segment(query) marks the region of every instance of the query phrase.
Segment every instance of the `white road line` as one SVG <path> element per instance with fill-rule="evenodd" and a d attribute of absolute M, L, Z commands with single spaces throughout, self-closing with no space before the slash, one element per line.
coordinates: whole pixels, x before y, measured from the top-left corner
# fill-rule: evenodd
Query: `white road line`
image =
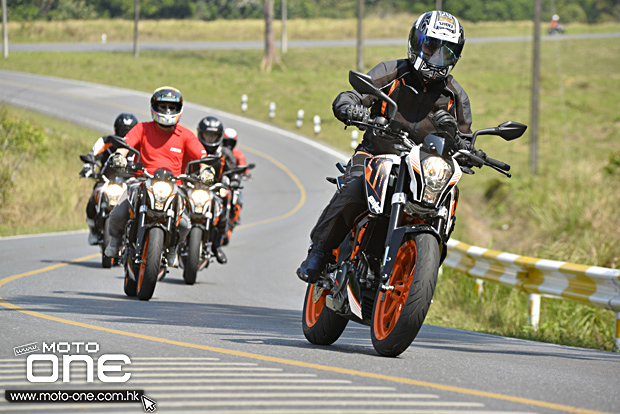
<path fill-rule="evenodd" d="M 533 412 L 515 411 L 500 411 L 476 409 L 477 410 L 431 409 L 361 409 L 345 410 L 337 408 L 332 409 L 328 408 L 321 408 L 320 414 L 537 414 Z M 240 409 L 208 410 L 208 414 L 317 414 L 317 410 L 313 408 L 303 409 Z M 32 412 L 39 411 L 45 412 L 56 411 L 60 411 L 64 413 L 74 410 L 81 412 L 85 412 L 85 406 L 83 405 L 72 407 L 62 404 L 46 405 L 32 404 L 32 407 L 11 407 L 10 411 L 26 411 Z M 122 411 L 118 411 L 112 410 L 110 404 L 106 404 L 105 407 L 94 404 L 88 404 L 88 413 L 101 411 L 105 413 L 112 412 L 116 414 L 136 414 L 136 410 Z M 189 407 L 179 411 L 170 411 L 167 404 L 165 414 L 187 414 L 191 408 Z M 137 404 L 113 404 L 115 408 L 133 407 Z M 205 412 L 206 406 L 196 407 L 195 412 Z M 9 408 L 0 407 L 0 412 L 9 411 Z"/>
<path fill-rule="evenodd" d="M 148 391 L 154 391 L 158 390 L 171 391 L 177 389 L 183 391 L 238 391 L 267 390 L 282 391 L 287 390 L 308 391 L 312 390 L 335 391 L 396 391 L 394 387 L 355 386 L 318 385 L 262 385 L 235 385 L 226 386 L 216 385 L 182 386 L 177 387 L 163 386 L 149 386 Z M 424 395 L 428 398 L 438 398 L 438 396 L 433 394 L 417 394 Z"/>
<path fill-rule="evenodd" d="M 155 392 L 149 388 L 147 394 L 155 400 L 162 399 L 174 399 L 183 398 L 206 399 L 249 398 L 319 398 L 323 399 L 334 398 L 349 398 L 366 399 L 370 398 L 383 399 L 391 398 L 392 399 L 436 399 L 440 397 L 436 396 L 423 394 L 381 393 L 363 393 L 341 392 L 276 392 L 254 393 L 225 393 L 219 392 L 211 394 L 181 393 L 166 393 L 166 394 Z"/>
<path fill-rule="evenodd" d="M 245 378 L 241 379 L 237 378 L 189 379 L 165 379 L 132 381 L 124 384 L 129 388 L 135 388 L 143 386 L 145 384 L 173 384 L 177 383 L 181 384 L 196 383 L 215 383 L 219 384 L 226 383 L 257 383 L 264 384 L 267 380 L 263 378 Z M 284 378 L 268 378 L 269 383 L 311 383 L 328 384 L 332 383 L 345 384 L 350 384 L 351 380 L 306 379 Z M 23 380 L 22 382 L 0 382 L 0 387 L 33 385 Z M 95 382 L 91 383 L 87 383 L 83 381 L 72 381 L 70 386 L 81 385 L 87 386 L 94 385 L 105 385 L 105 383 Z M 57 386 L 59 384 L 47 384 L 41 383 L 36 386 L 46 387 Z"/>
<path fill-rule="evenodd" d="M 168 373 L 158 373 L 150 374 L 140 373 L 132 376 L 133 379 L 138 380 L 142 378 L 148 378 L 152 377 L 163 378 L 170 377 L 174 378 L 183 377 L 236 377 L 242 376 L 238 373 L 233 372 L 223 373 L 201 372 L 194 373 L 174 372 Z M 287 373 L 272 373 L 264 372 L 266 373 L 245 372 L 241 375 L 244 377 L 261 377 L 265 378 L 284 377 L 317 377 L 317 374 Z"/>
<path fill-rule="evenodd" d="M 165 360 L 184 361 L 220 361 L 220 358 L 200 357 L 136 357 L 131 360 L 140 361 L 155 361 L 153 360 L 161 361 Z"/>
<path fill-rule="evenodd" d="M 176 378 L 199 377 L 237 377 L 241 376 L 246 377 L 261 377 L 265 378 L 284 377 L 317 377 L 316 374 L 290 373 L 252 372 L 245 372 L 249 369 L 244 369 L 228 370 L 238 372 L 214 372 L 202 370 L 199 372 L 174 372 L 152 373 L 135 373 L 128 369 L 124 373 L 132 373 L 131 379 L 137 380 L 154 377 L 161 378 Z M 10 380 L 23 379 L 25 375 L 23 372 L 21 375 L 7 375 L 0 378 L 0 386 L 6 380 Z M 253 371 L 278 371 L 278 369 L 272 369 L 266 368 L 262 369 L 258 368 Z M 51 373 L 35 372 L 40 376 L 47 375 L 51 375 Z M 59 377 L 62 377 L 62 373 L 59 371 Z M 76 381 L 84 378 L 75 378 Z M 73 371 L 71 374 L 75 374 Z"/>
<path fill-rule="evenodd" d="M 439 401 L 435 402 L 417 401 L 367 401 L 351 400 L 327 401 L 319 399 L 314 399 L 310 400 L 261 401 L 260 400 L 240 401 L 209 401 L 208 403 L 201 401 L 158 402 L 158 408 L 163 409 L 167 407 L 190 407 L 194 406 L 209 407 L 236 406 L 245 406 L 258 407 L 263 406 L 272 407 L 283 406 L 287 407 L 296 406 L 309 406 L 313 407 L 324 406 L 359 406 L 363 407 L 376 406 L 384 407 L 389 406 L 441 407 L 448 407 L 453 408 L 457 407 L 470 408 L 484 407 L 484 404 L 471 402 L 443 402 Z M 321 411 L 314 409 L 318 412 L 323 412 Z"/>

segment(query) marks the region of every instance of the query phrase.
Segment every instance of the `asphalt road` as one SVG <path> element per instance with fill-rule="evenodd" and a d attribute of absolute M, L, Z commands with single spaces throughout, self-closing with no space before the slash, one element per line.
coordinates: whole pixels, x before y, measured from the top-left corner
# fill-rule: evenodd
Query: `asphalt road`
<path fill-rule="evenodd" d="M 141 390 L 157 403 L 157 412 L 166 413 L 419 413 L 620 413 L 620 354 L 538 343 L 426 325 L 410 348 L 397 359 L 378 357 L 371 345 L 369 328 L 351 323 L 334 346 L 322 347 L 309 344 L 301 332 L 301 309 L 305 287 L 293 273 L 308 248 L 308 233 L 334 189 L 323 178 L 335 172 L 334 163 L 346 156 L 287 131 L 198 105 L 187 104 L 181 123 L 193 129 L 204 114 L 213 114 L 238 131 L 249 162 L 257 163 L 252 180 L 245 184 L 242 226 L 236 230 L 227 249 L 228 265 L 210 264 L 193 287 L 183 284 L 181 269 L 174 269 L 156 288 L 152 301 L 144 302 L 124 296 L 121 268 L 101 269 L 98 248 L 86 245 L 86 231 L 0 239 L 0 390 Z M 112 119 L 121 111 L 133 112 L 141 120 L 148 120 L 148 94 L 116 88 L 54 78 L 0 71 L 0 101 L 29 108 L 109 133 Z M 28 382 L 26 354 L 14 355 L 26 345 L 34 344 L 40 353 L 64 342 L 69 343 L 73 355 L 79 343 L 88 344 L 96 357 L 112 354 L 127 355 L 132 364 L 121 364 L 122 373 L 132 374 L 127 382 L 108 384 L 101 381 L 95 361 L 93 382 L 87 382 L 90 370 L 85 363 L 72 363 L 70 372 L 63 371 L 61 358 L 58 381 L 38 384 Z M 0 397 L 0 412 L 31 413 L 117 412 L 144 413 L 141 403 L 9 403 Z M 50 377 L 52 362 L 35 364 L 34 378 Z"/>

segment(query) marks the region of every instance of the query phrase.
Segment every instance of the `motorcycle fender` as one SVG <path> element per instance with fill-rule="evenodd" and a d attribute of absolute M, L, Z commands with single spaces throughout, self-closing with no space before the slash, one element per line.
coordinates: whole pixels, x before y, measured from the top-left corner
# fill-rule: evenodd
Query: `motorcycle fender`
<path fill-rule="evenodd" d="M 365 159 L 365 188 L 369 211 L 374 214 L 379 214 L 383 213 L 389 181 L 390 172 L 394 163 L 398 164 L 400 159 L 395 155 L 388 154 L 371 157 Z"/>
<path fill-rule="evenodd" d="M 383 272 L 382 270 L 383 279 L 387 279 L 387 276 L 390 275 L 399 247 L 406 236 L 423 233 L 428 233 L 432 235 L 437 239 L 440 250 L 440 254 L 441 258 L 440 263 L 442 263 L 447 254 L 447 250 L 446 246 L 437 230 L 430 226 L 425 224 L 423 225 L 416 225 L 409 227 L 400 227 L 394 230 L 390 242 L 389 250 L 386 250 L 386 255 L 384 259 Z M 383 280 L 384 283 L 387 283 L 387 280 Z"/>

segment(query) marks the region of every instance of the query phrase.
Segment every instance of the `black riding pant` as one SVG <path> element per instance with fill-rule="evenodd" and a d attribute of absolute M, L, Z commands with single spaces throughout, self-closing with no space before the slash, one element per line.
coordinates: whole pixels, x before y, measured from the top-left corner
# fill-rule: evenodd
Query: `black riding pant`
<path fill-rule="evenodd" d="M 365 197 L 364 160 L 371 155 L 364 152 L 358 151 L 349 159 L 344 177 L 344 186 L 336 192 L 321 214 L 310 236 L 313 243 L 323 250 L 328 251 L 337 248 L 354 226 L 357 219 L 368 211 L 367 202 Z"/>

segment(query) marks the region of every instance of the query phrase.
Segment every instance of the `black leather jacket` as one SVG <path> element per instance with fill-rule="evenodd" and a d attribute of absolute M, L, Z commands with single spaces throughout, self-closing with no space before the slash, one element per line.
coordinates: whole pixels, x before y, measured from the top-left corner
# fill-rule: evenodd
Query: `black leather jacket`
<path fill-rule="evenodd" d="M 368 73 L 379 87 L 397 103 L 399 110 L 395 118 L 403 123 L 403 129 L 409 133 L 409 138 L 419 144 L 427 134 L 435 132 L 435 129 L 427 116 L 442 108 L 450 113 L 456 118 L 460 132 L 471 133 L 472 116 L 469 99 L 466 93 L 450 74 L 446 79 L 431 83 L 424 83 L 415 70 L 411 68 L 409 61 L 404 59 L 390 61 L 381 62 Z M 341 113 L 342 108 L 351 104 L 360 104 L 370 108 L 371 117 L 387 113 L 384 102 L 370 95 L 362 95 L 354 90 L 341 92 L 333 102 L 332 107 L 334 114 L 339 120 L 346 122 L 346 116 Z M 362 143 L 358 146 L 358 150 L 374 154 L 400 154 L 393 147 L 394 141 L 377 136 L 370 130 L 366 130 Z"/>

